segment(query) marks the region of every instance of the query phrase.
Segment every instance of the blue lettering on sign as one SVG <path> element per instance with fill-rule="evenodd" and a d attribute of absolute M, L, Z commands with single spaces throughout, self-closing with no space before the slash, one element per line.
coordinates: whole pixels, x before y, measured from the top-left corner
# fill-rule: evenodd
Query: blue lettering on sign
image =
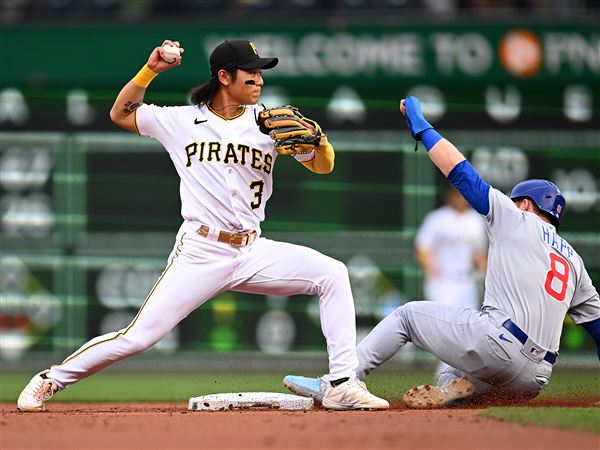
<path fill-rule="evenodd" d="M 543 241 L 554 248 L 563 255 L 565 255 L 570 258 L 574 255 L 574 251 L 567 241 L 562 238 L 555 233 L 549 228 L 545 226 L 542 226 L 542 235 L 541 237 Z"/>

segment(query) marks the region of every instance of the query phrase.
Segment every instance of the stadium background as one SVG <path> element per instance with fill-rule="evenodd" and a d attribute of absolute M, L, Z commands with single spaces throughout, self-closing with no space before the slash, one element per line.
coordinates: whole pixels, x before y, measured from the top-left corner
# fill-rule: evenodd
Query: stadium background
<path fill-rule="evenodd" d="M 129 323 L 162 270 L 180 221 L 177 177 L 166 154 L 156 142 L 118 131 L 107 115 L 118 90 L 145 61 L 150 50 L 165 38 L 178 39 L 186 50 L 182 67 L 156 78 L 145 99 L 158 104 L 186 104 L 189 89 L 206 81 L 208 52 L 222 39 L 245 38 L 255 42 L 262 56 L 278 55 L 281 65 L 266 74 L 262 101 L 269 106 L 292 103 L 320 122 L 337 148 L 334 174 L 320 178 L 286 158 L 279 158 L 274 174 L 275 188 L 263 227 L 265 236 L 311 246 L 345 262 L 349 266 L 361 336 L 389 311 L 405 301 L 422 298 L 422 274 L 413 257 L 413 236 L 424 215 L 438 205 L 445 182 L 436 172 L 422 149 L 417 154 L 397 108 L 400 97 L 419 95 L 432 122 L 462 149 L 486 179 L 505 192 L 523 178 L 547 177 L 560 186 L 569 202 L 562 233 L 582 255 L 596 287 L 600 279 L 599 193 L 600 173 L 600 34 L 594 2 L 557 2 L 313 1 L 174 1 L 16 1 L 3 3 L 0 36 L 7 57 L 0 73 L 0 218 L 2 227 L 0 345 L 2 370 L 36 369 L 57 361 L 94 336 L 123 327 Z M 274 298 L 226 292 L 201 307 L 152 350 L 117 367 L 159 369 L 295 368 L 324 369 L 326 362 L 315 297 Z M 594 364 L 593 344 L 583 330 L 566 321 L 562 340 L 560 364 Z M 398 354 L 396 365 L 431 365 L 429 356 L 413 351 Z M 293 15 L 295 26 L 281 25 Z"/>

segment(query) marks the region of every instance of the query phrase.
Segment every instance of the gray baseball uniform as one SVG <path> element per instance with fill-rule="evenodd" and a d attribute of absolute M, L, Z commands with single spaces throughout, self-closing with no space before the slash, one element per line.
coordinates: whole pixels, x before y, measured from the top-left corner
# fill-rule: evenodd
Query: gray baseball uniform
<path fill-rule="evenodd" d="M 555 355 L 558 350 L 564 317 L 568 313 L 577 325 L 600 318 L 600 300 L 581 259 L 569 243 L 558 235 L 554 226 L 547 223 L 534 214 L 523 211 L 516 207 L 512 200 L 497 190 L 489 188 L 489 211 L 485 218 L 489 239 L 489 256 L 484 303 L 482 311 L 431 302 L 411 302 L 397 309 L 383 320 L 358 346 L 359 360 L 358 377 L 363 379 L 376 367 L 389 359 L 408 341 L 436 356 L 457 370 L 449 371 L 446 376 L 455 377 L 466 375 L 472 380 L 480 393 L 494 386 L 533 396 L 537 395 L 549 380 Z M 503 326 L 509 319 L 529 336 L 523 344 L 519 339 L 524 336 L 512 328 L 513 333 Z"/>
<path fill-rule="evenodd" d="M 512 190 L 509 198 L 486 183 L 458 150 L 438 133 L 423 117 L 418 99 L 411 96 L 401 101 L 400 110 L 405 116 L 413 138 L 423 142 L 431 160 L 478 213 L 484 217 L 489 239 L 488 263 L 485 298 L 481 311 L 434 302 L 411 302 L 397 309 L 381 321 L 358 346 L 359 365 L 356 376 L 363 379 L 375 368 L 386 361 L 409 341 L 433 354 L 449 366 L 440 374 L 437 388 L 426 385 L 413 388 L 404 395 L 403 400 L 408 407 L 419 409 L 443 407 L 454 401 L 493 389 L 493 395 L 502 395 L 503 400 L 526 400 L 536 396 L 549 381 L 557 354 L 564 317 L 567 313 L 594 338 L 600 359 L 600 300 L 581 259 L 568 242 L 555 233 L 567 203 L 557 186 L 547 180 L 531 179 L 518 183 Z M 294 392 L 317 399 L 321 398 L 327 376 L 318 379 L 289 375 L 284 378 L 284 385 Z M 452 222 L 447 222 L 449 228 L 457 225 Z"/>

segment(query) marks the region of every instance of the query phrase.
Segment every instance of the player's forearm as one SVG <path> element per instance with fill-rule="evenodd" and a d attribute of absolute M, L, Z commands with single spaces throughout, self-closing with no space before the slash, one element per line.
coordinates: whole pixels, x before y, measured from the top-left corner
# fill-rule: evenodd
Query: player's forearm
<path fill-rule="evenodd" d="M 433 277 L 436 271 L 432 259 L 431 253 L 428 249 L 420 248 L 422 249 L 417 248 L 415 251 L 415 257 L 418 263 L 425 274 L 426 277 Z"/>
<path fill-rule="evenodd" d="M 144 66 L 137 75 L 122 88 L 117 97 L 110 112 L 111 119 L 116 125 L 133 132 L 137 132 L 133 112 L 142 105 L 145 93 L 149 84 L 157 74 L 151 70 L 148 66 Z"/>
<path fill-rule="evenodd" d="M 438 168 L 442 172 L 445 177 L 447 177 L 454 167 L 459 163 L 466 159 L 454 145 L 447 140 L 442 138 L 427 152 L 432 161 Z"/>
<path fill-rule="evenodd" d="M 485 253 L 479 253 L 475 255 L 474 259 L 474 263 L 475 267 L 478 272 L 485 273 L 487 269 L 487 254 Z"/>
<path fill-rule="evenodd" d="M 331 173 L 334 167 L 335 152 L 332 146 L 324 136 L 322 145 L 315 150 L 315 157 L 311 160 L 303 163 L 303 165 L 313 172 L 320 174 L 326 174 Z"/>
<path fill-rule="evenodd" d="M 420 103 L 416 97 L 409 97 L 401 101 L 400 109 L 405 118 L 414 139 L 422 142 L 432 161 L 446 177 L 455 166 L 465 159 L 465 158 L 455 146 L 447 140 L 443 138 L 425 118 L 422 113 Z"/>

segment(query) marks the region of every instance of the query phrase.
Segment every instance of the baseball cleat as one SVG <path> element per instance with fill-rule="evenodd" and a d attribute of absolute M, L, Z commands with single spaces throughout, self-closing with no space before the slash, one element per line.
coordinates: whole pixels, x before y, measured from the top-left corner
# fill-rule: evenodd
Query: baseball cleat
<path fill-rule="evenodd" d="M 327 409 L 338 410 L 355 410 L 359 409 L 378 410 L 389 409 L 389 403 L 385 400 L 377 397 L 369 392 L 365 384 L 354 376 L 347 381 L 334 387 L 327 383 L 328 385 L 323 397 L 322 406 Z"/>
<path fill-rule="evenodd" d="M 45 407 L 44 403 L 52 397 L 54 393 L 58 391 L 58 386 L 50 379 L 45 376 L 51 370 L 47 369 L 35 375 L 21 393 L 18 398 L 17 405 L 17 409 L 20 411 L 45 411 Z"/>
<path fill-rule="evenodd" d="M 442 387 L 426 385 L 417 386 L 412 388 L 404 394 L 403 399 L 404 404 L 409 408 L 414 409 L 432 409 L 441 408 L 448 405 L 454 401 L 472 396 L 475 392 L 475 387 L 471 381 L 465 377 L 461 377 L 451 381 Z"/>
<path fill-rule="evenodd" d="M 328 384 L 327 382 L 320 378 L 313 378 L 300 376 L 286 375 L 283 381 L 283 385 L 293 393 L 300 396 L 311 398 L 315 401 L 315 404 L 321 404 L 323 400 L 324 394 Z"/>

